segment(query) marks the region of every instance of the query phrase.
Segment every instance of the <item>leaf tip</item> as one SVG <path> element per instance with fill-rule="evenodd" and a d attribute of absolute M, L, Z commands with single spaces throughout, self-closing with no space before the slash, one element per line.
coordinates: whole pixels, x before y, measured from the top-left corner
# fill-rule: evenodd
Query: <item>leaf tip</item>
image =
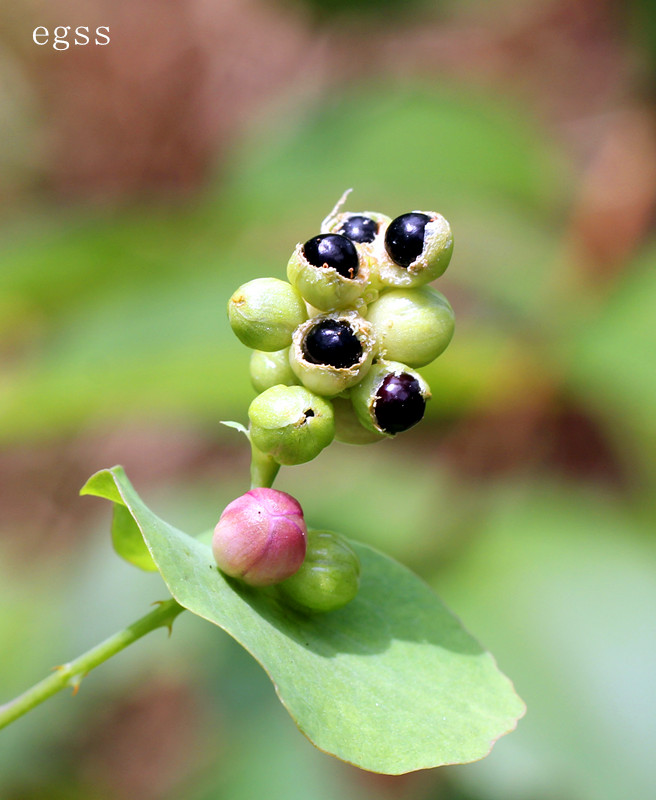
<path fill-rule="evenodd" d="M 117 480 L 125 476 L 125 472 L 122 466 L 118 465 L 113 467 L 100 470 L 90 476 L 90 477 L 81 488 L 79 492 L 79 496 L 95 496 L 110 500 L 114 502 L 122 503 L 123 502 L 118 491 L 117 484 Z"/>
<path fill-rule="evenodd" d="M 235 421 L 225 420 L 221 420 L 219 423 L 227 427 L 232 428 L 244 434 L 249 439 L 249 434 L 247 429 L 244 425 L 240 423 Z"/>

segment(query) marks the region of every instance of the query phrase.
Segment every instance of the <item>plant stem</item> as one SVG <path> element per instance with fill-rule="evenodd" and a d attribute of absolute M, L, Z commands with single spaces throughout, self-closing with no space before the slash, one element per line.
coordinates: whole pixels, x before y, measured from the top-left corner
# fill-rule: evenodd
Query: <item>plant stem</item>
<path fill-rule="evenodd" d="M 262 452 L 251 442 L 251 489 L 258 488 L 271 488 L 281 466 L 270 456 Z"/>
<path fill-rule="evenodd" d="M 158 607 L 123 630 L 115 634 L 80 656 L 75 660 L 55 668 L 53 673 L 5 705 L 0 706 L 0 728 L 4 727 L 67 686 L 71 686 L 75 694 L 82 679 L 94 668 L 122 650 L 149 632 L 161 627 L 171 627 L 173 620 L 185 609 L 172 599 L 159 603 Z"/>

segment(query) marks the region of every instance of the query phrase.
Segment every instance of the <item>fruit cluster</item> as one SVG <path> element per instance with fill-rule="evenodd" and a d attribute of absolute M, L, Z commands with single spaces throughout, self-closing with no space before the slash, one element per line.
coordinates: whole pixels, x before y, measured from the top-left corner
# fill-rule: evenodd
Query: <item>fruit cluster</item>
<path fill-rule="evenodd" d="M 288 282 L 273 278 L 256 279 L 241 286 L 230 299 L 227 310 L 233 331 L 243 343 L 254 350 L 250 364 L 251 379 L 259 394 L 249 408 L 251 444 L 280 464 L 300 464 L 312 459 L 335 438 L 346 443 L 364 444 L 403 432 L 422 420 L 431 389 L 415 368 L 427 365 L 443 352 L 453 336 L 454 314 L 444 295 L 427 285 L 446 271 L 454 243 L 448 222 L 439 213 L 415 211 L 392 218 L 376 212 L 341 212 L 339 204 L 323 222 L 319 234 L 296 246 L 287 266 Z"/>
<path fill-rule="evenodd" d="M 305 613 L 326 612 L 342 607 L 355 597 L 361 576 L 358 555 L 340 535 L 332 532 L 307 530 L 300 505 L 292 496 L 269 488 L 280 465 L 300 464 L 311 460 L 334 439 L 360 445 L 404 432 L 422 419 L 431 390 L 416 369 L 440 356 L 453 336 L 454 314 L 444 295 L 426 285 L 446 271 L 454 244 L 447 220 L 435 212 L 412 211 L 392 219 L 375 212 L 348 213 L 339 211 L 343 198 L 314 237 L 296 247 L 287 267 L 288 282 L 274 278 L 255 279 L 241 286 L 229 300 L 228 313 L 233 332 L 254 351 L 250 363 L 251 379 L 258 393 L 248 411 L 253 464 L 267 464 L 266 472 L 253 472 L 253 488 L 226 507 L 213 535 L 213 555 L 223 573 L 256 587 L 271 587 L 280 601 Z"/>

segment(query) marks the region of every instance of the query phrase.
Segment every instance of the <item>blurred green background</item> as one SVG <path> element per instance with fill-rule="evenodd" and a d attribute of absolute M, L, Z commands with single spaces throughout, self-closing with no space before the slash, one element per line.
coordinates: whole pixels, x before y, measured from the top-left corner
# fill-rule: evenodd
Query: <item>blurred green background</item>
<path fill-rule="evenodd" d="M 177 620 L 171 642 L 157 632 L 91 674 L 76 697 L 59 695 L 0 734 L 1 800 L 214 800 L 218 798 L 472 800 L 651 800 L 656 794 L 652 762 L 656 744 L 655 543 L 656 399 L 656 127 L 655 120 L 656 14 L 652 3 L 591 0 L 345 3 L 302 0 L 76 3 L 57 0 L 0 7 L 0 698 L 2 702 L 140 615 L 166 592 L 159 576 L 139 574 L 111 553 L 108 506 L 76 494 L 91 472 L 120 462 L 153 510 L 192 534 L 213 526 L 226 502 L 247 488 L 248 454 L 240 435 L 218 424 L 221 419 L 245 420 L 249 399 L 248 352 L 230 333 L 224 305 L 237 284 L 262 275 L 282 276 L 295 243 L 311 237 L 344 188 L 355 188 L 347 206 L 395 215 L 417 208 L 438 210 L 450 220 L 457 240 L 452 265 L 438 284 L 456 309 L 457 333 L 447 353 L 423 371 L 434 392 L 426 422 L 396 440 L 360 448 L 335 444 L 310 465 L 283 469 L 278 485 L 301 499 L 309 522 L 375 544 L 420 573 L 492 652 L 529 706 L 526 718 L 481 763 L 392 778 L 367 774 L 315 751 L 289 720 L 262 670 L 222 632 L 188 614 Z M 34 27 L 109 25 L 111 44 L 57 50 L 32 44 Z"/>

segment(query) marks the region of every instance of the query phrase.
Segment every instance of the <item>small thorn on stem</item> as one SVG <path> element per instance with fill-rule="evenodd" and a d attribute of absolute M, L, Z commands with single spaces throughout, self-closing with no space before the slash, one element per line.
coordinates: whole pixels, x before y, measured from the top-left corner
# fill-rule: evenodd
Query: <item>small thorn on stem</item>
<path fill-rule="evenodd" d="M 174 618 L 168 622 L 164 623 L 164 625 L 160 625 L 160 627 L 166 627 L 168 631 L 168 638 L 171 638 L 172 634 Z M 151 605 L 156 606 L 161 606 L 170 601 L 167 601 L 158 600 L 151 603 Z"/>

